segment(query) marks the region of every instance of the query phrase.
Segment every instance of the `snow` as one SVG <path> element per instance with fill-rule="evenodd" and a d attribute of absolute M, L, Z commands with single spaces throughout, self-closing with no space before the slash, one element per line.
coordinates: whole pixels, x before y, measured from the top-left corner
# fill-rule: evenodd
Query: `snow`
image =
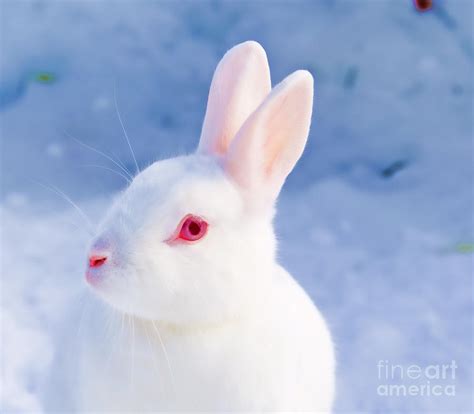
<path fill-rule="evenodd" d="M 89 236 L 78 212 L 38 182 L 64 190 L 96 222 L 124 182 L 120 176 L 88 165 L 115 166 L 67 136 L 119 157 L 130 170 L 134 168 L 115 109 L 114 92 L 140 166 L 193 149 L 197 143 L 210 80 L 217 61 L 228 48 L 245 39 L 259 40 L 268 52 L 274 84 L 295 69 L 308 68 L 315 76 L 315 113 L 309 142 L 302 160 L 284 188 L 277 220 L 281 260 L 310 294 L 330 324 L 338 352 L 338 384 L 335 411 L 406 412 L 468 412 L 472 410 L 472 352 L 474 205 L 472 119 L 474 50 L 472 24 L 473 3 L 469 0 L 439 1 L 435 9 L 425 14 L 416 13 L 410 1 L 318 1 L 282 2 L 113 2 L 3 1 L 1 7 L 0 107 L 2 152 L 1 245 L 1 338 L 2 358 L 1 411 L 42 411 L 39 387 L 53 360 L 57 327 L 68 310 L 86 294 L 83 279 L 84 256 Z M 455 396 L 385 397 L 377 394 L 378 379 L 377 364 L 381 360 L 406 366 L 457 363 Z"/>

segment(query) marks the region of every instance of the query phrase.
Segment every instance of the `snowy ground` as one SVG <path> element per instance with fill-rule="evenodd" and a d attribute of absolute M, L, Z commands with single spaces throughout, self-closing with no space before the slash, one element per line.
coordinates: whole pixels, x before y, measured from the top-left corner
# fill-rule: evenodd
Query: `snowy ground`
<path fill-rule="evenodd" d="M 281 260 L 306 288 L 329 321 L 338 349 L 338 384 L 336 410 L 382 412 L 470 412 L 472 408 L 472 352 L 474 205 L 472 120 L 474 48 L 472 27 L 473 3 L 467 0 L 437 2 L 438 7 L 423 16 L 415 12 L 410 1 L 318 1 L 299 2 L 214 2 L 2 1 L 1 6 L 0 110 L 2 153 L 1 337 L 2 358 L 1 411 L 41 411 L 38 387 L 54 355 L 53 339 L 60 319 L 83 292 L 82 276 L 87 235 L 76 211 L 36 182 L 57 186 L 78 202 L 95 222 L 123 183 L 118 175 L 84 165 L 111 165 L 66 136 L 65 132 L 132 165 L 115 111 L 113 93 L 115 84 L 120 108 L 140 164 L 144 167 L 155 159 L 192 150 L 196 144 L 212 71 L 224 51 L 241 40 L 256 39 L 267 49 L 274 81 L 301 67 L 310 69 L 316 77 L 316 104 L 310 141 L 303 159 L 285 187 L 277 219 Z M 407 367 L 457 363 L 455 380 L 431 380 L 431 384 L 455 385 L 456 395 L 391 397 L 377 395 L 377 387 L 387 381 L 377 376 L 379 360 Z M 418 383 L 404 379 L 400 384 Z"/>

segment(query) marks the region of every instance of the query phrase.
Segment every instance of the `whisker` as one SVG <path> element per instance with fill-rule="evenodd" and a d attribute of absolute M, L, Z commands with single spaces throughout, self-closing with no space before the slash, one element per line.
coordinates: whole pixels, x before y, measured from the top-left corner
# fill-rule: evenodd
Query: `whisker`
<path fill-rule="evenodd" d="M 158 339 L 164 355 L 169 373 L 170 374 L 170 378 L 172 389 L 173 394 L 176 395 L 176 384 L 170 359 L 161 335 L 158 328 L 155 323 L 155 321 L 151 319 L 150 321 Z M 145 286 L 143 280 L 139 279 L 142 285 Z"/>
<path fill-rule="evenodd" d="M 130 339 L 130 355 L 131 359 L 130 364 L 130 380 L 129 385 L 133 392 L 134 389 L 134 375 L 135 365 L 134 367 L 135 359 L 135 338 L 134 325 L 133 321 L 134 317 L 133 313 L 130 312 L 132 305 L 131 300 L 129 295 L 128 297 L 127 310 L 124 312 L 126 316 L 128 324 L 128 335 L 127 335 Z M 127 285 L 131 285 L 130 279 L 127 278 Z"/>
<path fill-rule="evenodd" d="M 116 160 L 102 151 L 87 144 L 74 137 L 70 134 L 68 132 L 64 131 L 64 132 L 69 138 L 74 140 L 75 141 L 80 145 L 104 157 L 118 167 L 131 179 L 133 179 L 133 175 L 120 163 Z"/>
<path fill-rule="evenodd" d="M 120 336 L 119 338 L 121 343 L 122 343 L 126 342 L 124 340 L 125 332 L 124 328 L 125 318 L 125 313 L 122 313 L 121 316 L 121 323 Z M 119 350 L 120 353 L 124 352 L 123 351 L 123 347 L 121 346 Z"/>
<path fill-rule="evenodd" d="M 90 305 L 89 298 L 84 292 L 81 296 L 83 297 L 81 299 L 80 297 L 81 314 L 77 331 L 77 339 L 80 339 L 81 335 L 82 335 L 83 331 L 84 320 L 88 311 L 88 305 Z"/>
<path fill-rule="evenodd" d="M 126 140 L 134 162 L 135 163 L 136 171 L 137 175 L 140 171 L 136 158 L 133 150 L 127 133 L 124 126 L 120 113 L 118 106 L 116 92 L 116 85 L 114 82 L 114 100 L 116 112 Z"/>
<path fill-rule="evenodd" d="M 133 366 L 132 373 L 132 390 L 134 386 L 134 376 L 135 358 L 136 355 L 135 350 L 135 318 L 133 317 L 131 318 L 132 324 L 132 336 L 133 340 L 132 345 L 132 368 Z"/>
<path fill-rule="evenodd" d="M 112 309 L 108 315 L 113 315 L 108 318 L 107 327 L 105 331 L 106 332 L 106 336 L 105 340 L 108 341 L 110 346 L 106 346 L 104 350 L 107 352 L 105 367 L 107 373 L 110 369 L 112 359 L 116 356 L 119 345 L 120 338 L 119 336 L 120 332 L 117 328 L 117 321 L 118 315 L 116 311 Z"/>
<path fill-rule="evenodd" d="M 79 214 L 85 221 L 90 230 L 90 234 L 93 235 L 93 231 L 94 227 L 91 222 L 89 218 L 79 206 L 75 203 L 63 192 L 58 188 L 52 185 L 48 185 L 35 180 L 32 180 L 35 182 L 45 188 L 51 191 L 57 195 L 60 196 L 70 204 Z"/>
<path fill-rule="evenodd" d="M 148 327 L 148 323 L 143 326 L 146 335 L 152 357 L 157 375 L 158 379 L 160 379 L 160 367 L 158 359 L 153 346 L 152 343 Z M 163 393 L 163 385 L 164 385 L 163 381 L 160 381 L 161 387 Z"/>
<path fill-rule="evenodd" d="M 134 341 L 135 340 L 134 333 L 133 316 L 128 313 L 126 313 L 130 331 L 132 334 L 130 340 L 131 338 L 131 362 L 130 371 L 131 369 L 130 376 L 130 386 L 133 391 L 134 387 L 134 358 L 135 356 Z"/>
<path fill-rule="evenodd" d="M 85 295 L 83 298 L 79 300 L 80 306 L 80 310 L 81 308 L 78 326 L 76 335 L 78 340 L 80 338 L 82 327 L 84 317 L 85 309 L 87 305 L 87 303 L 85 297 Z"/>
<path fill-rule="evenodd" d="M 126 176 L 120 172 L 111 168 L 104 166 L 92 164 L 85 164 L 82 166 L 87 167 L 93 167 L 103 169 L 114 173 L 120 176 L 126 180 L 129 185 L 132 182 L 131 179 Z"/>
<path fill-rule="evenodd" d="M 111 153 L 115 158 L 120 165 L 125 169 L 128 171 L 129 171 L 126 167 L 124 163 L 116 153 L 117 152 L 111 151 Z"/>
<path fill-rule="evenodd" d="M 82 227 L 77 223 L 75 221 L 71 220 L 64 219 L 64 224 L 70 225 L 74 227 L 77 230 L 85 232 L 85 233 L 88 237 L 92 237 L 93 235 L 90 231 L 82 226 Z"/>
<path fill-rule="evenodd" d="M 156 325 L 154 320 L 151 320 L 153 328 L 157 334 L 161 347 L 163 351 L 170 375 L 170 378 L 173 390 L 173 393 L 176 393 L 175 382 L 175 381 L 172 368 L 168 354 L 160 333 Z"/>

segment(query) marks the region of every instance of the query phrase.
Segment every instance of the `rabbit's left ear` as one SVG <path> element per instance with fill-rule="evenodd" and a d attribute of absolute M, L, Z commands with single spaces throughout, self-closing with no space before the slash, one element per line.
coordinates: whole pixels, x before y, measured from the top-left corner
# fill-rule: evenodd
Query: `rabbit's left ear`
<path fill-rule="evenodd" d="M 207 107 L 199 144 L 198 152 L 217 156 L 221 156 L 226 153 L 232 140 L 247 118 L 263 101 L 270 92 L 271 88 L 270 73 L 266 54 L 262 46 L 254 41 L 247 41 L 236 46 L 227 52 L 218 65 L 213 77 L 209 94 Z"/>
<path fill-rule="evenodd" d="M 307 140 L 311 120 L 313 99 L 313 76 L 307 71 L 301 70 L 293 73 L 275 87 L 263 102 L 245 122 L 232 142 L 224 160 L 224 167 L 227 172 L 247 194 L 249 200 L 261 206 L 272 205 L 278 195 L 285 180 L 302 154 Z"/>

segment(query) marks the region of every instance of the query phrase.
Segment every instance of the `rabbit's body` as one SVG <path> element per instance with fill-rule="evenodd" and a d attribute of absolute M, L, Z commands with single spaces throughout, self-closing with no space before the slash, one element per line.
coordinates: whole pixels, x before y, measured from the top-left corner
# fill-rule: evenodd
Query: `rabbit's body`
<path fill-rule="evenodd" d="M 80 351 L 76 398 L 80 409 L 89 411 L 106 410 L 137 412 L 141 410 L 294 411 L 329 411 L 333 397 L 334 359 L 330 336 L 321 315 L 301 288 L 278 264 L 276 258 L 276 239 L 273 228 L 274 205 L 283 183 L 302 153 L 307 139 L 312 112 L 313 78 L 307 71 L 296 71 L 272 90 L 265 51 L 256 42 L 246 42 L 230 50 L 219 64 L 213 79 L 197 154 L 157 162 L 138 174 L 127 189 L 119 196 L 101 224 L 91 247 L 86 278 L 97 294 L 112 307 L 100 306 L 86 324 L 89 330 Z M 121 324 L 105 323 L 110 309 L 114 310 Z"/>
<path fill-rule="evenodd" d="M 82 398 L 81 411 L 163 411 L 175 410 L 198 411 L 260 411 L 295 410 L 328 412 L 333 398 L 333 357 L 331 340 L 323 319 L 304 292 L 283 269 L 276 267 L 274 280 L 268 297 L 262 297 L 262 301 L 240 318 L 209 326 L 169 327 L 135 318 L 133 325 L 126 318 L 124 324 L 113 324 L 116 332 L 96 322 L 89 325 L 101 332 L 85 337 L 80 388 L 86 398 Z M 104 330 L 116 342 L 106 351 L 103 344 Z"/>

